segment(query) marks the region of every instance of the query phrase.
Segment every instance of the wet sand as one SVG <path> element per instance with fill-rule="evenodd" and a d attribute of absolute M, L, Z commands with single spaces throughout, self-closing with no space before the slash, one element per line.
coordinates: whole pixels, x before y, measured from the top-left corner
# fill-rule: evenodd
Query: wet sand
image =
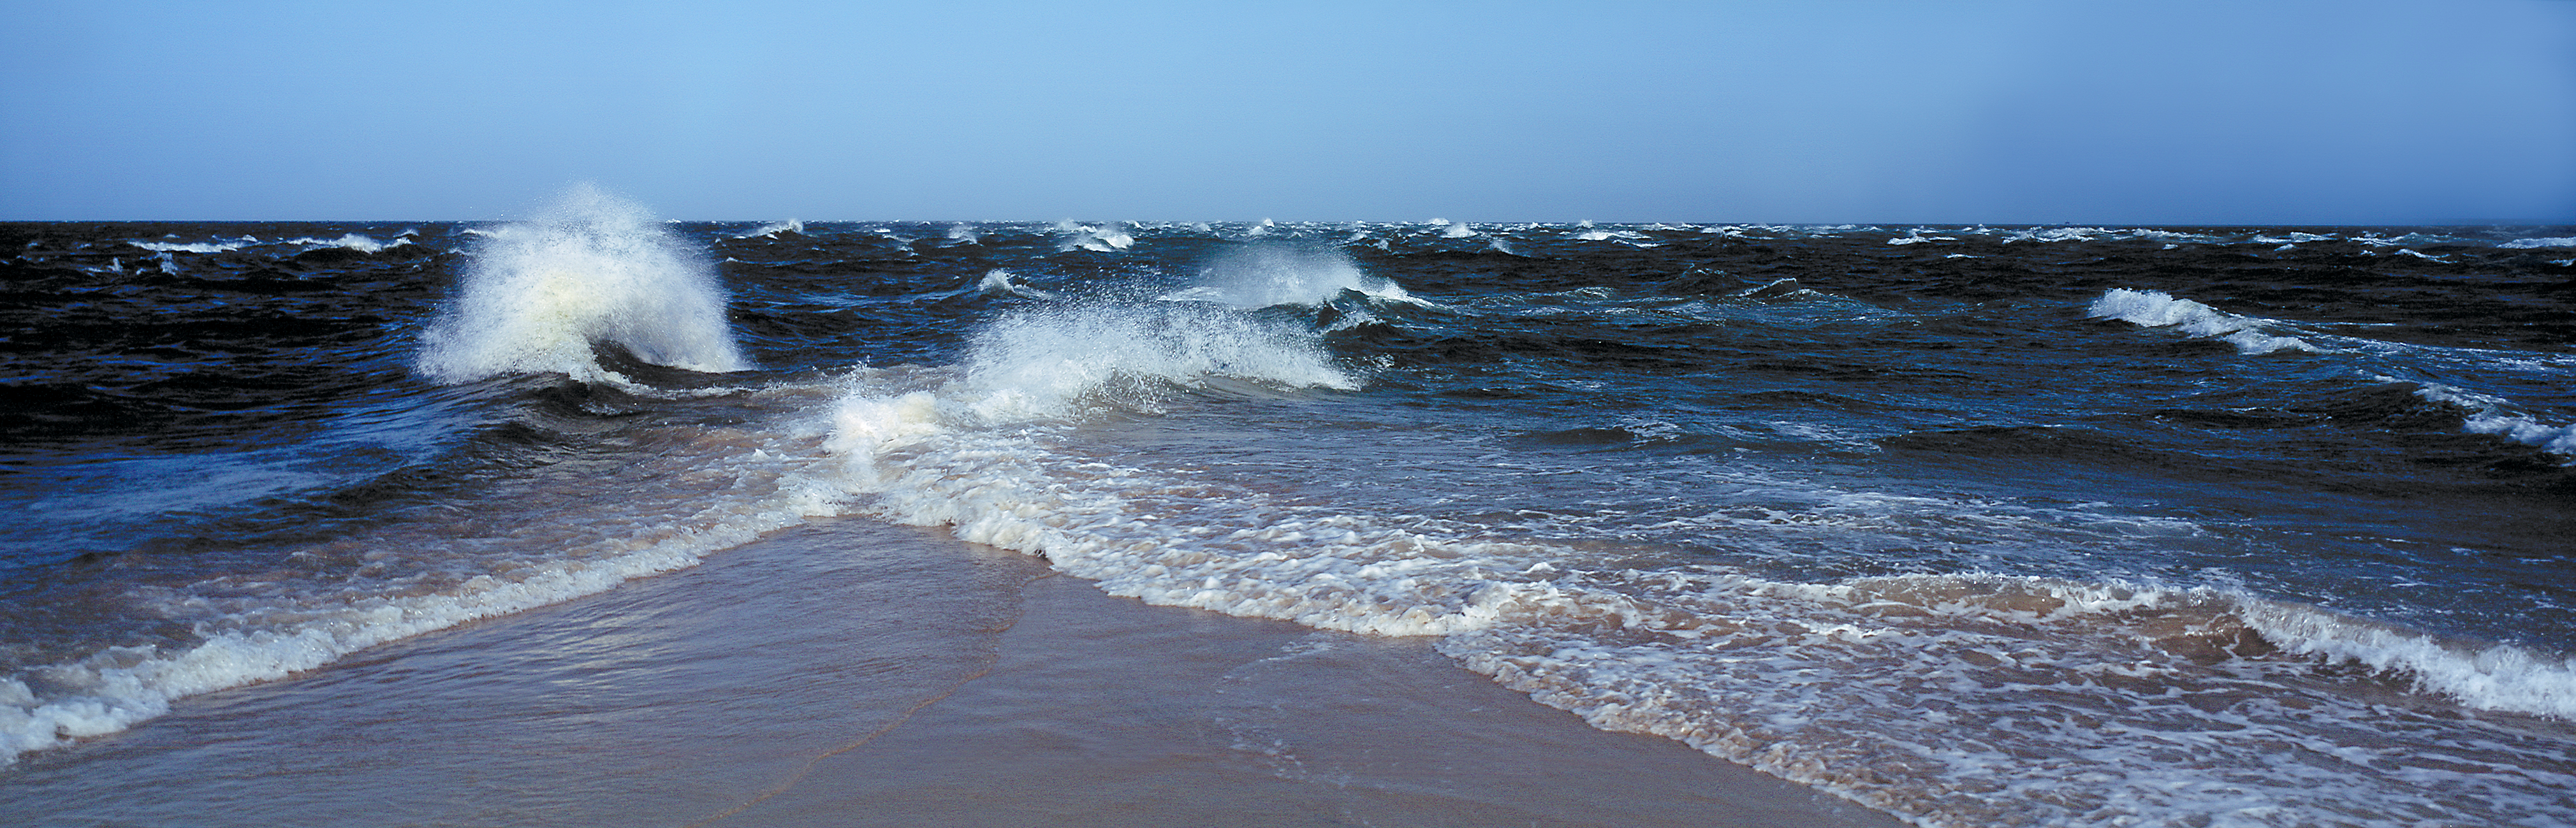
<path fill-rule="evenodd" d="M 0 775 L 0 824 L 130 825 L 1309 826 L 1332 825 L 1897 826 L 1897 820 L 1652 737 L 1602 732 L 1457 667 L 1422 640 L 1372 638 L 1137 603 L 1047 571 L 1040 560 L 958 542 L 941 532 L 841 519 L 781 532 L 684 571 L 631 583 L 611 592 L 395 643 L 297 678 L 183 700 L 170 715 L 79 746 L 30 756 Z"/>

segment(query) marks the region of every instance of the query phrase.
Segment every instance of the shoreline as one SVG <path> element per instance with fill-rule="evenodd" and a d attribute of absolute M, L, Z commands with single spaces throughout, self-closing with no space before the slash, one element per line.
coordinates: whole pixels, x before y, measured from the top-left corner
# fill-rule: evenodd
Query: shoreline
<path fill-rule="evenodd" d="M 715 825 L 1343 825 L 1900 826 L 1893 817 L 1649 736 L 1601 731 L 1458 666 L 1421 639 L 1376 638 L 1135 602 L 1047 570 L 1043 560 L 958 541 L 944 531 L 826 518 L 710 556 L 704 564 L 595 595 L 395 642 L 293 678 L 182 699 L 170 714 L 117 734 L 29 757 L 0 774 L 0 820 L 21 824 L 371 825 L 402 824 Z"/>

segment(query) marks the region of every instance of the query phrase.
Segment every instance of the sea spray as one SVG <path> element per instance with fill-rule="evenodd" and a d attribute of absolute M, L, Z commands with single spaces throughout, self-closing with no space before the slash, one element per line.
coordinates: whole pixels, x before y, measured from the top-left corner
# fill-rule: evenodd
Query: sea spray
<path fill-rule="evenodd" d="M 1238 311 L 1196 303 L 1157 303 L 1138 305 L 1071 303 L 1001 317 L 972 340 L 962 392 L 978 399 L 972 407 L 988 421 L 1011 422 L 1034 417 L 1065 417 L 1098 404 L 1150 408 L 1161 389 L 1199 385 L 1214 377 L 1294 387 L 1359 388 L 1360 377 L 1336 363 L 1313 334 L 1277 326 Z"/>
<path fill-rule="evenodd" d="M 592 346 L 603 343 L 619 345 L 644 362 L 702 372 L 735 371 L 750 367 L 735 344 L 725 318 L 725 297 L 713 268 L 699 251 L 670 234 L 646 209 L 586 184 L 569 190 L 535 220 L 486 230 L 448 308 L 425 330 L 417 364 L 419 372 L 442 383 L 460 383 L 513 373 L 559 372 L 586 381 L 618 378 L 594 361 Z"/>
<path fill-rule="evenodd" d="M 1206 301 L 1248 309 L 1290 304 L 1313 305 L 1328 303 L 1348 290 L 1384 300 L 1423 304 L 1386 279 L 1367 275 L 1348 254 L 1338 249 L 1306 247 L 1281 244 L 1254 244 L 1217 257 L 1201 268 L 1194 285 L 1159 297 L 1167 301 Z"/>

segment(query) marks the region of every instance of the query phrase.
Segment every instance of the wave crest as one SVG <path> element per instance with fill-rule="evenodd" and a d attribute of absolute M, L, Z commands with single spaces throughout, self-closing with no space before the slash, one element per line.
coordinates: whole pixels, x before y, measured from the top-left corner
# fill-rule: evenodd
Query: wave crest
<path fill-rule="evenodd" d="M 584 184 L 568 192 L 538 220 L 486 230 L 451 305 L 425 330 L 417 367 L 425 375 L 442 383 L 460 383 L 514 373 L 560 372 L 585 381 L 619 378 L 595 362 L 593 343 L 612 343 L 653 364 L 711 373 L 751 367 L 738 350 L 725 318 L 725 298 L 713 267 L 697 251 L 673 236 L 643 208 Z"/>
<path fill-rule="evenodd" d="M 2145 327 L 2171 327 L 2195 337 L 2220 339 L 2234 345 L 2242 353 L 2250 355 L 2265 354 L 2283 350 L 2314 352 L 2320 350 L 2298 337 L 2275 336 L 2261 332 L 2268 320 L 2229 314 L 2198 302 L 2176 298 L 2164 292 L 2110 289 L 2088 306 L 2088 316 L 2094 318 L 2115 318 Z"/>

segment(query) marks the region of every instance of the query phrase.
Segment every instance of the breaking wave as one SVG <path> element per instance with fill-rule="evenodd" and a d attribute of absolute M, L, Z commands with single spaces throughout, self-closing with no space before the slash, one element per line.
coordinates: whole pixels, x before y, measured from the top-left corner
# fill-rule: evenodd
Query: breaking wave
<path fill-rule="evenodd" d="M 442 383 L 460 383 L 513 373 L 557 372 L 585 381 L 619 378 L 595 362 L 594 344 L 619 345 L 644 362 L 702 372 L 729 372 L 750 367 L 738 350 L 725 317 L 725 298 L 712 265 L 698 252 L 675 237 L 642 208 L 585 185 L 569 192 L 535 221 L 487 229 L 450 305 L 425 331 L 416 366 L 425 375 Z"/>

